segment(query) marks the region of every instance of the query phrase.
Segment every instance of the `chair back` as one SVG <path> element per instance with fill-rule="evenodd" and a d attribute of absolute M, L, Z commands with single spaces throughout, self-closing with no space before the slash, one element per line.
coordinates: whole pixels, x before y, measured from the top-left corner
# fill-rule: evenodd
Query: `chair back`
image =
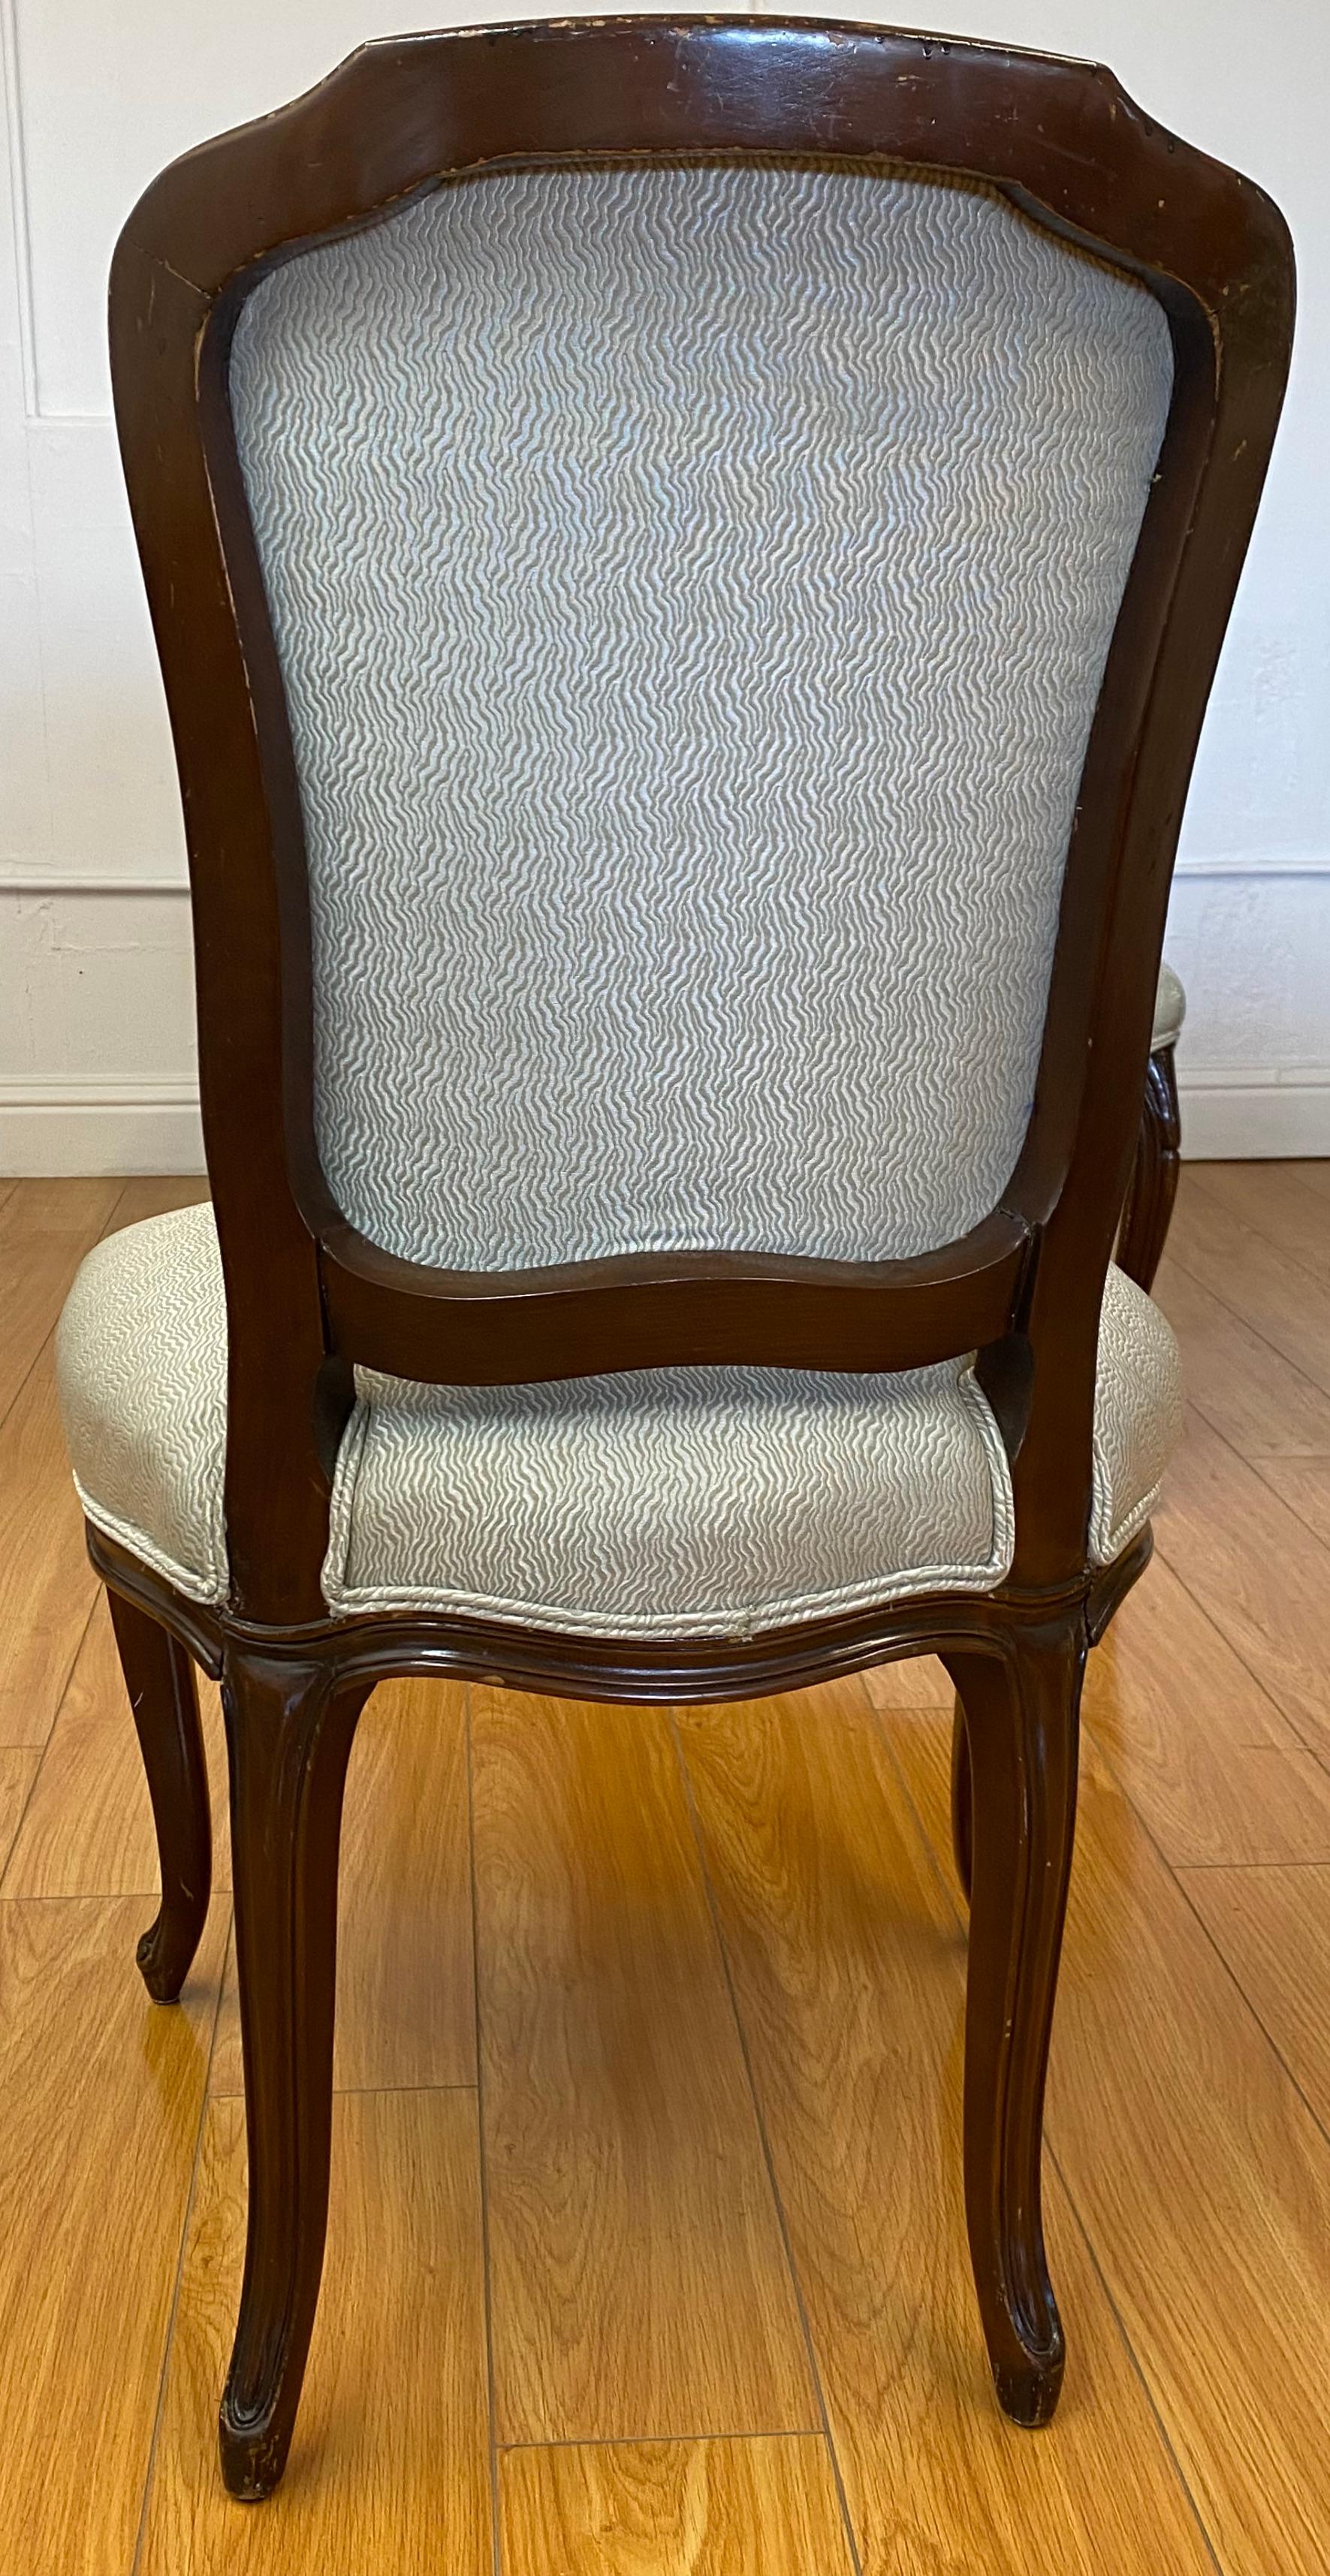
<path fill-rule="evenodd" d="M 1167 317 L 1144 285 L 1045 231 L 991 190 L 863 166 L 673 163 L 502 170 L 456 179 L 373 227 L 276 267 L 244 302 L 230 351 L 230 404 L 291 722 L 309 872 L 316 1148 L 333 1201 L 363 1235 L 408 1260 L 466 1270 L 521 1269 L 628 1253 L 726 1249 L 882 1261 L 951 1243 L 996 1207 L 1024 1143 L 1037 1075 L 1071 819 L 1105 662 L 1166 426 L 1174 363 Z"/>
<path fill-rule="evenodd" d="M 1098 1309 L 1134 1148 L 1172 859 L 1203 712 L 1274 435 L 1290 351 L 1293 261 L 1283 221 L 1259 188 L 1161 132 L 1098 67 L 880 30 L 793 21 L 635 18 L 477 31 L 372 44 L 290 108 L 201 147 L 154 181 L 121 235 L 110 299 L 117 422 L 180 761 L 193 891 L 204 1131 L 226 1281 L 230 1364 L 226 1505 L 234 1612 L 274 1628 L 319 1619 L 331 1469 L 359 1363 L 417 1379 L 490 1384 L 688 1362 L 898 1370 L 974 1349 L 1013 1463 L 1017 1590 L 1048 1599 L 1085 1579 Z"/>

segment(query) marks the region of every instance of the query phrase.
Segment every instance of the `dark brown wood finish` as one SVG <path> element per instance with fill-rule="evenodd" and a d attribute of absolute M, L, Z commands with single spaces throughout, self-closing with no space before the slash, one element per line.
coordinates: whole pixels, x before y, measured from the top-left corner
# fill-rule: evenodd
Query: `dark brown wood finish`
<path fill-rule="evenodd" d="M 973 1810 L 973 1784 L 965 1706 L 959 1694 L 954 1707 L 951 1776 L 951 1821 L 953 1857 L 962 1894 L 968 1904 L 972 1892 L 974 1823 Z"/>
<path fill-rule="evenodd" d="M 489 1682 L 540 1693 L 646 1705 L 707 1703 L 769 1696 L 888 1662 L 941 1652 L 950 1645 L 997 1650 L 1009 1618 L 1029 1609 L 1079 1608 L 1090 1644 L 1095 1643 L 1150 1560 L 1153 1541 L 1148 1525 L 1110 1567 L 1093 1571 L 1084 1586 L 1023 1598 L 1007 1584 L 991 1595 L 931 1594 L 828 1620 L 763 1631 L 741 1640 L 713 1639 L 672 1644 L 534 1631 L 503 1623 L 399 1611 L 331 1618 L 287 1630 L 266 1629 L 186 1600 L 89 1522 L 85 1528 L 90 1559 L 109 1589 L 148 1611 L 182 1643 L 214 1680 L 223 1678 L 228 1652 L 273 1645 L 298 1656 L 326 1656 L 343 1677 L 377 1681 L 404 1674 Z"/>
<path fill-rule="evenodd" d="M 1180 1164 L 1181 1128 L 1174 1046 L 1152 1052 L 1148 1064 L 1141 1125 L 1130 1187 L 1116 1254 L 1120 1266 L 1148 1292 L 1163 1252 L 1177 1192 Z"/>
<path fill-rule="evenodd" d="M 631 1255 L 543 1270 L 488 1275 L 435 1270 L 385 1254 L 338 1218 L 321 1228 L 326 1313 L 334 1343 L 361 1364 L 429 1382 L 506 1383 L 574 1376 L 622 1366 L 741 1363 L 820 1368 L 877 1369 L 888 1346 L 894 1367 L 920 1367 L 996 1340 L 1008 1331 L 1032 1246 L 1032 1231 L 1019 1217 L 997 1210 L 958 1243 L 907 1262 L 856 1262 L 717 1253 Z"/>
<path fill-rule="evenodd" d="M 146 1772 L 158 1843 L 162 1888 L 159 1914 L 138 1943 L 137 1961 L 150 1995 L 164 2003 L 178 2000 L 205 1926 L 212 1881 L 212 1844 L 209 1787 L 193 1667 L 189 1652 L 167 1628 L 121 1593 L 111 1589 L 109 1600 L 116 1641 Z"/>
<path fill-rule="evenodd" d="M 966 2023 L 964 2162 L 967 2225 L 979 2303 L 999 2399 L 1014 2420 L 1029 2427 L 1045 2423 L 1056 2407 L 1065 2364 L 1065 2341 L 1046 2261 L 1040 2204 L 1043 2098 L 1074 1833 L 1079 1703 L 1087 1646 L 1084 1620 L 1064 1615 L 1056 1620 L 1012 1625 L 1002 1655 L 943 1654 L 964 1711 L 967 1840 L 960 1840 L 964 1875 L 972 1880 Z"/>
<path fill-rule="evenodd" d="M 250 2252 L 223 2418 L 223 2467 L 235 2493 L 264 2494 L 280 2474 L 294 2417 L 323 2254 L 340 1783 L 359 1705 L 388 1673 L 445 1672 L 606 1698 L 704 1700 L 789 1688 L 892 1656 L 942 1651 L 961 1692 L 974 1775 L 974 1902 L 966 2076 L 967 2208 L 983 2321 L 1001 2400 L 1021 2421 L 1042 2421 L 1056 2399 L 1062 2348 L 1038 2221 L 1040 2113 L 1074 1805 L 1076 1707 L 1085 1648 L 1146 1562 L 1149 1533 L 1102 1573 L 1087 1562 L 1095 1356 L 1103 1282 L 1129 1178 L 1173 854 L 1203 710 L 1265 472 L 1288 367 L 1293 270 L 1285 226 L 1262 192 L 1153 125 L 1101 68 L 938 39 L 812 22 L 636 19 L 499 29 L 370 45 L 292 107 L 194 151 L 153 184 L 125 226 L 112 273 L 112 356 L 122 450 L 174 729 L 191 858 L 204 1130 L 226 1281 L 230 1360 L 226 1493 L 231 1599 L 207 1611 L 95 1533 L 91 1553 L 110 1586 L 222 1678 L 229 1734 L 251 2165 Z M 282 683 L 228 418 L 226 358 L 239 305 L 272 262 L 381 217 L 415 193 L 490 166 L 659 155 L 866 159 L 988 180 L 1043 225 L 1141 277 L 1168 311 L 1176 361 L 1170 422 L 1101 692 L 1073 828 L 1035 1104 L 1025 1145 L 999 1207 L 965 1240 L 907 1262 L 849 1264 L 695 1251 L 496 1276 L 429 1272 L 366 1243 L 335 1209 L 319 1168 L 312 1107 L 309 925 L 302 825 Z M 422 1380 L 492 1383 L 703 1359 L 887 1370 L 974 1348 L 1013 1463 L 1017 1552 L 1009 1580 L 989 1597 L 925 1597 L 751 1638 L 658 1648 L 422 1614 L 330 1619 L 320 1593 L 330 1477 L 357 1361 Z"/>
<path fill-rule="evenodd" d="M 345 1777 L 357 1721 L 371 1685 L 346 1685 L 329 1660 L 231 1652 L 222 1686 L 230 1771 L 237 1971 L 242 2021 L 248 2160 L 248 2231 L 238 2327 L 221 2408 L 221 2458 L 227 2486 L 241 2500 L 267 2495 L 285 2467 L 317 2304 L 327 2215 L 331 2130 L 339 1837 Z"/>

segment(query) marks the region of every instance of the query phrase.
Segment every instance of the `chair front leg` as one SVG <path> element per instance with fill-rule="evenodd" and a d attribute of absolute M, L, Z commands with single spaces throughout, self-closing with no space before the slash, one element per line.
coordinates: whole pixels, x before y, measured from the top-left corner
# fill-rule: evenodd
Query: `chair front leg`
<path fill-rule="evenodd" d="M 162 1892 L 158 1915 L 138 1943 L 136 1959 L 151 1997 L 160 2003 L 177 2001 L 203 1931 L 211 1891 L 212 1849 L 209 1791 L 192 1659 L 161 1624 L 119 1594 L 110 1591 L 108 1599 L 118 1651 L 145 1768 L 157 1836 Z"/>
<path fill-rule="evenodd" d="M 341 1685 L 332 1665 L 246 1653 L 228 1653 L 223 1686 L 230 1764 L 234 1899 L 248 2143 L 248 2236 L 239 2317 L 220 2418 L 220 2460 L 227 2488 L 238 2498 L 255 2501 L 269 2494 L 282 2475 L 294 2426 L 319 2292 L 326 2229 L 331 2128 L 339 1838 L 346 1766 L 368 1684 Z"/>
<path fill-rule="evenodd" d="M 1086 1651 L 1083 1621 L 1037 1631 L 1012 1629 L 1001 1657 L 960 1652 L 945 1659 L 962 1701 L 972 1785 L 973 1864 L 966 2023 L 964 2152 L 967 2223 L 979 2305 L 997 2393 L 1005 2412 L 1025 2426 L 1044 2424 L 1055 2410 L 1066 2358 L 1063 2333 L 1047 2267 L 1041 2215 L 1042 2116 L 1047 2063 L 1074 1832 L 1079 1700 Z"/>

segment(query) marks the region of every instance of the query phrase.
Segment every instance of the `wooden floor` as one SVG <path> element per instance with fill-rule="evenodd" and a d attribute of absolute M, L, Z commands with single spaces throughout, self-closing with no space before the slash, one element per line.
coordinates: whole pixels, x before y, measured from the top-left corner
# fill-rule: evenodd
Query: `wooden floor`
<path fill-rule="evenodd" d="M 919 1662 L 788 1701 L 667 1717 L 417 1684 L 381 1688 L 363 1719 L 348 1798 L 332 2232 L 306 2400 L 285 2487 L 261 2509 L 228 2503 L 215 2470 L 214 2423 L 243 2251 L 244 2145 L 223 1831 L 211 1924 L 181 2011 L 150 2007 L 132 1962 L 156 1878 L 150 1818 L 105 1616 L 85 1561 L 53 1409 L 51 1327 L 79 1257 L 101 1232 L 200 1193 L 195 1183 L 0 1183 L 0 2565 L 6 2576 L 495 2576 L 1214 2576 L 1324 2576 L 1330 2541 L 1330 1164 L 1189 1169 L 1159 1293 L 1183 1340 L 1193 1410 L 1149 1573 L 1091 1668 L 1081 1823 L 1048 2112 L 1050 2240 L 1072 2355 L 1056 2425 L 1033 2436 L 1003 2422 L 986 2381 L 963 2241 L 958 2134 L 964 1938 L 946 1846 L 947 1693 L 939 1667 Z"/>

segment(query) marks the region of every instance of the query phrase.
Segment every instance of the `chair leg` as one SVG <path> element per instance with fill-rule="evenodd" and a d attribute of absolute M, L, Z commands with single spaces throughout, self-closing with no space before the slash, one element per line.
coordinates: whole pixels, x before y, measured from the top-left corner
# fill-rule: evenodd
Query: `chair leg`
<path fill-rule="evenodd" d="M 222 1682 L 230 1763 L 234 1895 L 248 2141 L 248 2239 L 238 2322 L 220 2416 L 220 2454 L 225 2484 L 241 2500 L 260 2500 L 276 2486 L 287 2460 L 317 2303 L 326 2229 L 331 2125 L 339 1838 L 346 1765 L 368 1684 L 339 1687 L 332 1665 L 233 1653 Z"/>
<path fill-rule="evenodd" d="M 1150 1056 L 1136 1157 L 1116 1254 L 1117 1263 L 1144 1289 L 1150 1290 L 1161 1257 L 1176 1197 L 1180 1164 L 1180 1115 L 1173 1047 L 1168 1045 Z"/>
<path fill-rule="evenodd" d="M 1046 2263 L 1041 2214 L 1042 2115 L 1046 2071 L 1074 1830 L 1079 1699 L 1086 1647 L 1081 1621 L 1054 1629 L 1014 1631 L 1001 1658 L 962 1652 L 945 1658 L 964 1705 L 973 1793 L 973 1858 L 965 2062 L 965 2187 L 968 2230 L 980 2311 L 998 2398 L 1008 2415 L 1027 2427 L 1047 2422 L 1056 2407 L 1065 2361 L 1064 2337 Z"/>
<path fill-rule="evenodd" d="M 211 1890 L 212 1848 L 208 1783 L 192 1661 L 185 1649 L 155 1619 L 113 1591 L 108 1597 L 117 1646 L 145 1767 L 158 1842 L 162 1892 L 158 1916 L 137 1945 L 137 1961 L 151 1996 L 160 2003 L 177 2001 L 203 1931 Z"/>
<path fill-rule="evenodd" d="M 971 1893 L 973 1864 L 973 1788 L 968 1733 L 964 1705 L 958 1693 L 954 1706 L 953 1723 L 951 1784 L 951 1813 L 953 1856 L 962 1894 L 968 1905 Z"/>

